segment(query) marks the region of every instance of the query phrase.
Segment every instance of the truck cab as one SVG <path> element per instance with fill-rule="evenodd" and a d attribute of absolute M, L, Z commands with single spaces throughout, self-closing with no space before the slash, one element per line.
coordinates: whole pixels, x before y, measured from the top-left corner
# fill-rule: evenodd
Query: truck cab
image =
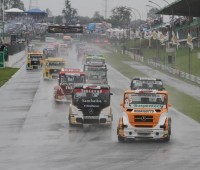
<path fill-rule="evenodd" d="M 113 94 L 110 92 L 110 86 L 108 85 L 100 85 L 88 84 L 85 84 L 81 85 L 76 85 L 73 90 L 72 95 L 72 101 L 69 108 L 69 124 L 72 125 L 94 124 L 101 125 L 111 125 L 112 123 L 113 118 L 112 111 L 110 104 L 111 97 L 109 97 Z"/>
<path fill-rule="evenodd" d="M 86 74 L 86 83 L 91 84 L 108 84 L 107 73 L 107 65 L 105 64 L 96 64 L 92 63 L 94 64 L 84 64 L 84 68 L 83 69 Z"/>
<path fill-rule="evenodd" d="M 168 142 L 170 140 L 171 130 L 171 118 L 168 112 L 169 110 L 168 91 L 146 90 L 128 90 L 124 92 L 123 98 L 121 104 L 122 111 L 122 115 L 119 120 L 117 131 L 118 139 L 119 141 L 136 140 L 150 139 L 153 140 L 160 140 Z"/>
<path fill-rule="evenodd" d="M 63 58 L 49 58 L 44 60 L 43 74 L 43 78 L 46 79 L 55 79 L 59 77 L 59 73 L 61 70 L 61 69 L 65 67 L 65 62 Z"/>
<path fill-rule="evenodd" d="M 59 71 L 58 85 L 54 87 L 54 95 L 55 101 L 60 102 L 65 101 L 63 102 L 70 101 L 71 101 L 71 96 L 73 89 L 76 84 L 83 84 L 85 81 L 85 74 L 81 69 L 69 68 L 62 68 L 60 72 Z"/>
<path fill-rule="evenodd" d="M 43 66 L 44 59 L 43 57 L 43 53 L 39 51 L 35 51 L 27 53 L 26 69 L 28 70 L 35 69 L 41 69 Z"/>

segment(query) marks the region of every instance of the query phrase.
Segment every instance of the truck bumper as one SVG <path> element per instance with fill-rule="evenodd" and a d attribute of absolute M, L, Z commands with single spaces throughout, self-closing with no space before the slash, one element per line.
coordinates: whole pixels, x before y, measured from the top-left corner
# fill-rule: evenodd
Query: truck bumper
<path fill-rule="evenodd" d="M 161 140 L 167 137 L 168 137 L 168 130 L 161 129 L 157 128 L 122 128 L 124 129 L 119 129 L 118 134 L 118 136 L 124 138 L 125 140 L 132 139 L 138 139 L 142 140 L 143 138 L 143 140 L 148 139 L 157 140 Z"/>
<path fill-rule="evenodd" d="M 112 120 L 113 120 L 112 114 L 110 115 L 105 115 L 95 116 L 91 116 L 75 115 L 70 115 L 69 118 L 70 124 L 74 125 L 87 124 L 102 125 L 110 125 L 112 124 Z"/>

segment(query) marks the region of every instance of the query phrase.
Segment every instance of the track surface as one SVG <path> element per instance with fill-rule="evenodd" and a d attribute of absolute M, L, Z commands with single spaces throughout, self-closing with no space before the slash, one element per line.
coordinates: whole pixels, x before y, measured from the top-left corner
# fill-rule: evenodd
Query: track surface
<path fill-rule="evenodd" d="M 186 170 L 190 169 L 195 170 L 199 169 L 200 159 L 200 128 L 199 124 L 189 118 L 178 112 L 172 107 L 170 111 L 172 118 L 172 135 L 170 143 L 152 142 L 117 143 L 116 128 L 120 114 L 120 102 L 122 97 L 123 91 L 129 87 L 129 80 L 122 75 L 117 71 L 110 67 L 108 73 L 109 83 L 111 86 L 113 94 L 112 99 L 112 104 L 114 119 L 112 127 L 108 128 L 94 126 L 74 127 L 69 127 L 67 118 L 67 114 L 69 103 L 64 103 L 58 104 L 53 101 L 53 87 L 58 83 L 55 81 L 44 81 L 42 75 L 42 71 L 26 71 L 24 64 L 10 81 L 0 89 L 0 165 L 0 169 L 5 170 L 86 170 L 106 170 L 137 169 L 146 170 L 150 169 L 159 170 L 167 170 L 171 169 L 182 170 Z M 72 50 L 69 56 L 65 56 L 69 67 L 82 68 L 82 62 L 77 59 L 75 50 Z"/>

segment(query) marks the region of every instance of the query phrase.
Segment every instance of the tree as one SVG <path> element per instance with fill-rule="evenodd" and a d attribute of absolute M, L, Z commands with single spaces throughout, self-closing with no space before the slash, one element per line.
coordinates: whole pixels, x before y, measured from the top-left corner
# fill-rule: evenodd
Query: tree
<path fill-rule="evenodd" d="M 24 3 L 20 0 L 4 0 L 5 9 L 12 8 L 18 8 L 22 10 L 25 10 L 24 5 Z"/>
<path fill-rule="evenodd" d="M 48 17 L 52 17 L 53 15 L 52 16 L 52 11 L 48 8 L 47 7 L 46 12 Z"/>
<path fill-rule="evenodd" d="M 78 14 L 77 10 L 71 7 L 71 3 L 70 0 L 65 0 L 65 7 L 62 11 L 63 15 L 64 13 L 64 18 L 66 22 L 66 24 L 73 24 L 73 22 L 76 22 Z"/>
<path fill-rule="evenodd" d="M 63 23 L 62 19 L 63 21 L 63 16 L 59 16 L 61 15 L 54 17 L 54 23 L 57 24 L 62 25 Z"/>
<path fill-rule="evenodd" d="M 95 23 L 101 22 L 105 19 L 104 18 L 103 16 L 99 14 L 99 11 L 95 11 L 94 15 L 93 16 L 93 22 L 97 22 Z"/>
<path fill-rule="evenodd" d="M 81 25 L 87 25 L 87 24 L 92 22 L 92 21 L 89 17 L 85 16 L 87 17 L 79 16 L 79 20 Z"/>
<path fill-rule="evenodd" d="M 147 17 L 154 19 L 158 18 L 159 17 L 161 16 L 157 14 L 155 14 L 159 11 L 158 8 L 151 8 L 147 14 Z"/>
<path fill-rule="evenodd" d="M 130 24 L 130 17 L 132 16 L 131 14 L 131 10 L 132 12 L 131 8 L 129 8 L 125 6 L 119 6 L 121 7 L 117 7 L 113 9 L 112 8 L 111 22 L 114 27 L 128 28 L 127 27 L 127 25 Z"/>

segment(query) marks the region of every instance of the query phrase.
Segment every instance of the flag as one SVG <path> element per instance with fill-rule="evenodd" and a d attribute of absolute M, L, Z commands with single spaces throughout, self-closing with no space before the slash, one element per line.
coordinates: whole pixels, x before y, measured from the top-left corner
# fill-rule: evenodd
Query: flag
<path fill-rule="evenodd" d="M 177 50 L 180 44 L 179 39 L 179 37 L 178 30 L 176 35 L 177 41 Z"/>
<path fill-rule="evenodd" d="M 189 47 L 189 49 L 190 47 L 192 51 L 193 47 L 192 37 L 190 33 L 191 32 L 188 32 L 187 43 Z"/>
<path fill-rule="evenodd" d="M 152 32 L 152 36 L 155 41 L 157 38 L 157 32 L 155 30 Z"/>
<path fill-rule="evenodd" d="M 177 38 L 173 30 L 172 33 L 172 43 L 173 45 L 177 45 Z"/>
<path fill-rule="evenodd" d="M 166 35 L 164 37 L 164 41 L 169 41 L 169 32 L 167 31 Z"/>
<path fill-rule="evenodd" d="M 164 45 L 164 40 L 165 42 L 163 33 L 159 31 L 158 34 L 158 40 L 160 41 L 161 45 Z"/>
<path fill-rule="evenodd" d="M 144 36 L 145 39 L 151 39 L 152 35 L 151 31 L 147 31 L 149 30 L 145 31 Z"/>

